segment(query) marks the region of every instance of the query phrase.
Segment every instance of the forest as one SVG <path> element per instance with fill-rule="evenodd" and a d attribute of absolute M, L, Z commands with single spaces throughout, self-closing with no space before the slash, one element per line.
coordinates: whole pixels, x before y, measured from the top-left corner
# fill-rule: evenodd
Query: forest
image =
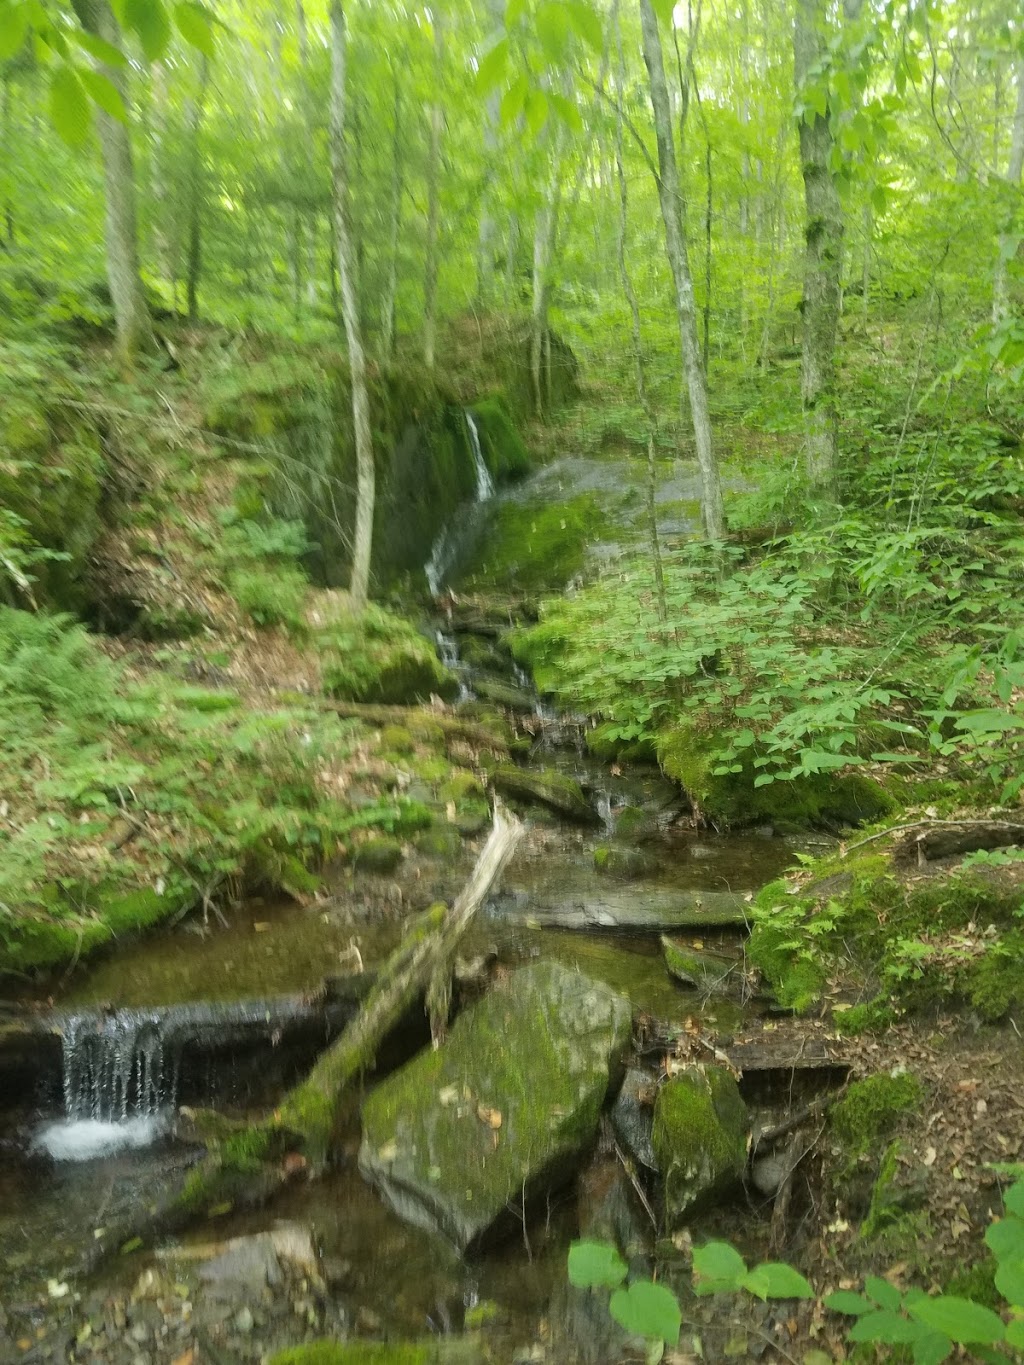
<path fill-rule="evenodd" d="M 915 1361 L 1024 1359 L 1024 528 L 1024 18 L 1008 0 L 541 0 L 0 0 L 0 1361 L 205 1365 L 473 1362 Z"/>

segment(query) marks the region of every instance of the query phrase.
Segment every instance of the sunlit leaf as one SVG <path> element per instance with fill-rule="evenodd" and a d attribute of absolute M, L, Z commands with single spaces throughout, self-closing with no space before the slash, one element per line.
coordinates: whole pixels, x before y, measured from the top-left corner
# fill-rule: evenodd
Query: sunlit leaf
<path fill-rule="evenodd" d="M 570 1245 L 568 1259 L 568 1272 L 570 1283 L 578 1288 L 604 1287 L 615 1288 L 621 1284 L 627 1273 L 627 1267 L 615 1246 L 605 1242 L 585 1239 L 574 1242 Z"/>
<path fill-rule="evenodd" d="M 138 36 L 144 54 L 149 61 L 157 61 L 166 52 L 171 36 L 171 26 L 162 0 L 124 0 L 123 9 L 124 24 Z"/>
<path fill-rule="evenodd" d="M 78 45 L 95 58 L 109 66 L 123 68 L 128 64 L 126 55 L 117 47 L 94 34 L 78 28 L 70 29 L 71 36 Z"/>
<path fill-rule="evenodd" d="M 81 69 L 78 74 L 86 90 L 95 103 L 108 114 L 123 123 L 128 123 L 128 115 L 121 94 L 109 78 L 98 72 Z"/>
<path fill-rule="evenodd" d="M 674 1346 L 678 1341 L 681 1324 L 681 1312 L 675 1295 L 665 1286 L 641 1279 L 625 1289 L 617 1289 L 612 1295 L 609 1305 L 610 1314 L 627 1332 L 651 1339 L 660 1340 Z"/>
<path fill-rule="evenodd" d="M 992 1310 L 966 1299 L 949 1295 L 941 1295 L 934 1298 L 924 1298 L 910 1305 L 910 1312 L 916 1320 L 942 1333 L 958 1344 L 990 1344 L 1004 1340 L 1005 1330 L 1003 1322 Z"/>
<path fill-rule="evenodd" d="M 509 46 L 507 38 L 503 38 L 480 60 L 476 75 L 476 88 L 480 94 L 486 96 L 503 82 L 507 69 Z"/>
<path fill-rule="evenodd" d="M 62 63 L 55 67 L 51 75 L 49 105 L 50 113 L 54 126 L 61 137 L 69 146 L 80 146 L 88 136 L 91 124 L 91 109 L 89 100 L 78 74 L 69 64 Z"/>
<path fill-rule="evenodd" d="M 175 5 L 174 14 L 175 23 L 183 38 L 205 56 L 211 58 L 215 57 L 215 41 L 212 16 L 205 6 L 192 0 L 186 0 Z"/>

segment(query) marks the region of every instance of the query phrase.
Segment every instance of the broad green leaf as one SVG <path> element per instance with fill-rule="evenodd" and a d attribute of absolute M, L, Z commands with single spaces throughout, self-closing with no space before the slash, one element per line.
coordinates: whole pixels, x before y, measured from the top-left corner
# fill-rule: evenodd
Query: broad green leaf
<path fill-rule="evenodd" d="M 847 1340 L 854 1342 L 869 1342 L 887 1344 L 908 1344 L 919 1338 L 922 1333 L 921 1327 L 895 1311 L 888 1309 L 881 1309 L 858 1318 L 849 1331 Z"/>
<path fill-rule="evenodd" d="M 148 61 L 156 61 L 165 54 L 170 41 L 171 29 L 163 0 L 124 0 L 123 13 L 125 26 L 137 34 L 144 54 Z"/>
<path fill-rule="evenodd" d="M 957 719 L 956 728 L 962 731 L 979 732 L 992 732 L 1024 729 L 1024 715 L 1013 715 L 1007 712 L 994 709 L 984 709 L 965 713 Z"/>
<path fill-rule="evenodd" d="M 901 1292 L 883 1278 L 876 1276 L 867 1276 L 864 1287 L 866 1295 L 881 1307 L 886 1309 L 895 1310 L 899 1308 L 902 1302 Z"/>
<path fill-rule="evenodd" d="M 1015 1307 L 1024 1308 L 1024 1261 L 1017 1259 L 1004 1261 L 999 1264 L 995 1273 L 995 1286 L 1006 1300 Z"/>
<path fill-rule="evenodd" d="M 91 124 L 91 106 L 76 70 L 64 62 L 54 68 L 51 76 L 49 105 L 51 117 L 58 134 L 69 146 L 80 146 L 87 138 Z"/>
<path fill-rule="evenodd" d="M 784 1263 L 766 1262 L 757 1266 L 744 1277 L 742 1286 L 761 1299 L 814 1298 L 814 1290 L 806 1279 L 792 1267 Z"/>
<path fill-rule="evenodd" d="M 26 37 L 29 25 L 29 16 L 27 7 L 23 4 L 7 5 L 0 7 L 0 61 L 8 60 L 20 51 Z"/>
<path fill-rule="evenodd" d="M 910 1305 L 910 1311 L 916 1320 L 935 1330 L 943 1333 L 958 1344 L 989 1344 L 1004 1340 L 1005 1329 L 1002 1321 L 992 1310 L 966 1299 L 949 1295 L 941 1295 L 934 1298 L 926 1298 Z"/>
<path fill-rule="evenodd" d="M 486 96 L 503 82 L 507 68 L 509 45 L 507 38 L 503 38 L 491 48 L 489 52 L 480 60 L 476 75 L 476 88 L 480 94 Z"/>
<path fill-rule="evenodd" d="M 1024 1260 L 1024 1220 L 1011 1216 L 991 1224 L 986 1231 L 984 1241 L 999 1261 Z"/>
<path fill-rule="evenodd" d="M 876 214 L 884 214 L 888 205 L 888 195 L 884 186 L 876 185 L 872 188 L 870 197 L 872 206 Z"/>
<path fill-rule="evenodd" d="M 867 1313 L 875 1311 L 875 1305 L 862 1295 L 849 1291 L 835 1291 L 825 1297 L 824 1302 L 825 1306 L 832 1311 L 851 1316 L 862 1316 Z"/>
<path fill-rule="evenodd" d="M 547 96 L 549 104 L 559 118 L 576 134 L 582 134 L 584 126 L 582 119 L 578 110 L 571 100 L 556 92 L 550 91 Z"/>
<path fill-rule="evenodd" d="M 741 1287 L 747 1268 L 743 1258 L 729 1243 L 714 1241 L 693 1250 L 693 1270 L 696 1278 L 695 1289 L 698 1294 L 709 1294 L 726 1291 L 734 1291 Z"/>
<path fill-rule="evenodd" d="M 500 105 L 500 119 L 503 126 L 508 126 L 516 121 L 522 112 L 529 89 L 527 78 L 521 73 L 505 92 Z"/>
<path fill-rule="evenodd" d="M 681 1312 L 675 1295 L 664 1286 L 645 1280 L 633 1282 L 627 1289 L 619 1288 L 612 1294 L 609 1306 L 610 1315 L 628 1332 L 650 1339 L 663 1341 L 672 1346 L 677 1345 L 681 1324 Z"/>
<path fill-rule="evenodd" d="M 89 95 L 98 106 L 118 121 L 127 124 L 128 115 L 121 95 L 110 79 L 99 72 L 81 69 L 78 73 L 81 81 Z"/>
<path fill-rule="evenodd" d="M 564 6 L 554 0 L 549 0 L 538 7 L 535 20 L 539 39 L 549 61 L 556 64 L 564 59 L 568 50 L 569 18 Z"/>
<path fill-rule="evenodd" d="M 614 1288 L 621 1284 L 627 1274 L 627 1267 L 615 1246 L 605 1242 L 585 1239 L 573 1242 L 570 1246 L 568 1257 L 568 1272 L 570 1283 L 577 1288 L 603 1287 Z"/>
<path fill-rule="evenodd" d="M 673 23 L 673 18 L 676 0 L 651 0 L 652 7 L 660 24 L 666 27 L 672 27 Z"/>
<path fill-rule="evenodd" d="M 1006 1340 L 1008 1344 L 1016 1349 L 1024 1349 L 1024 1318 L 1018 1318 L 1010 1322 L 1006 1328 Z"/>
<path fill-rule="evenodd" d="M 1004 1207 L 1010 1213 L 1024 1217 L 1024 1180 L 1018 1180 L 1004 1193 Z"/>
<path fill-rule="evenodd" d="M 585 0 L 570 0 L 564 7 L 574 30 L 595 52 L 600 53 L 603 49 L 603 29 L 601 19 Z"/>
<path fill-rule="evenodd" d="M 215 41 L 212 16 L 204 6 L 192 0 L 185 0 L 175 5 L 174 20 L 179 32 L 186 41 L 204 55 L 212 59 L 215 55 Z"/>
<path fill-rule="evenodd" d="M 547 119 L 548 111 L 548 98 L 542 90 L 535 88 L 528 91 L 525 106 L 525 116 L 527 127 L 531 134 L 535 136 L 543 127 Z"/>
<path fill-rule="evenodd" d="M 912 1353 L 914 1365 L 939 1365 L 948 1358 L 954 1347 L 954 1343 L 942 1333 L 925 1331 L 913 1342 Z"/>
<path fill-rule="evenodd" d="M 76 43 L 92 56 L 109 66 L 117 68 L 124 68 L 128 65 L 127 57 L 119 48 L 99 37 L 78 28 L 74 28 L 69 30 L 71 36 Z"/>

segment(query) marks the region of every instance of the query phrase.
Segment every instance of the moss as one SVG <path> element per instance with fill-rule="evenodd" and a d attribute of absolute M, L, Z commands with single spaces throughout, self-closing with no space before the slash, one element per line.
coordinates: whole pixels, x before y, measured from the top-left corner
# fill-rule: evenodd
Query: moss
<path fill-rule="evenodd" d="M 887 997 L 879 997 L 872 1000 L 835 1013 L 832 1022 L 838 1034 L 845 1036 L 854 1036 L 868 1032 L 882 1032 L 893 1024 L 899 1016 Z"/>
<path fill-rule="evenodd" d="M 322 1340 L 286 1349 L 271 1356 L 267 1365 L 430 1365 L 439 1358 L 433 1346 L 408 1343 L 337 1342 Z"/>
<path fill-rule="evenodd" d="M 656 817 L 650 812 L 636 806 L 626 806 L 618 812 L 615 822 L 615 835 L 620 841 L 634 845 L 660 838 L 660 827 Z"/>
<path fill-rule="evenodd" d="M 367 839 L 355 847 L 352 854 L 353 865 L 358 871 L 383 874 L 393 871 L 402 860 L 403 852 L 401 844 L 396 840 L 383 837 Z"/>
<path fill-rule="evenodd" d="M 895 809 L 893 800 L 877 783 L 858 774 L 838 775 L 826 773 L 755 787 L 756 771 L 748 765 L 739 773 L 714 775 L 720 741 L 718 735 L 699 734 L 688 726 L 677 723 L 659 733 L 656 742 L 658 758 L 666 774 L 681 785 L 692 802 L 700 809 L 706 820 L 717 827 L 752 825 L 769 822 L 784 828 L 853 826 L 872 822 Z"/>
<path fill-rule="evenodd" d="M 348 617 L 317 629 L 313 641 L 322 656 L 322 673 L 325 690 L 341 699 L 370 703 L 403 704 L 428 700 L 433 693 L 450 699 L 458 693 L 458 681 L 440 662 L 431 646 L 408 622 L 377 607 L 368 607 L 360 617 Z"/>
<path fill-rule="evenodd" d="M 461 851 L 462 841 L 457 829 L 442 826 L 419 834 L 413 839 L 414 847 L 427 856 L 451 861 L 458 856 Z"/>
<path fill-rule="evenodd" d="M 654 858 L 639 849 L 610 846 L 600 846 L 594 850 L 593 859 L 595 869 L 602 874 L 628 881 L 637 879 L 651 875 L 657 869 L 657 863 Z"/>
<path fill-rule="evenodd" d="M 872 1189 L 867 1213 L 860 1227 L 860 1239 L 873 1243 L 877 1253 L 889 1259 L 915 1253 L 930 1231 L 930 1220 L 922 1208 L 925 1196 L 923 1181 L 906 1183 L 901 1164 L 901 1144 L 894 1140 L 884 1151 Z"/>
<path fill-rule="evenodd" d="M 491 823 L 491 813 L 489 805 L 485 799 L 468 798 L 458 803 L 456 813 L 455 826 L 463 836 L 472 837 L 479 833 Z"/>
<path fill-rule="evenodd" d="M 539 804 L 584 824 L 599 823 L 599 818 L 576 780 L 553 769 L 522 769 L 510 763 L 497 763 L 490 772 L 490 784 L 503 795 L 527 804 Z"/>
<path fill-rule="evenodd" d="M 994 1022 L 1004 1017 L 1010 1009 L 1024 1004 L 1024 933 L 1013 931 L 1006 934 L 996 943 L 988 947 L 980 958 L 970 963 L 958 974 L 957 987 L 986 1021 Z"/>
<path fill-rule="evenodd" d="M 924 1096 L 924 1089 L 919 1079 L 907 1072 L 896 1075 L 880 1074 L 852 1083 L 844 1096 L 830 1111 L 830 1124 L 833 1132 L 842 1143 L 851 1157 L 856 1157 L 877 1148 L 878 1143 L 891 1135 L 905 1116 L 919 1108 Z"/>
<path fill-rule="evenodd" d="M 528 451 L 511 418 L 502 399 L 497 396 L 477 401 L 470 409 L 477 425 L 482 452 L 489 471 L 497 482 L 514 481 L 525 477 L 531 467 Z"/>
<path fill-rule="evenodd" d="M 586 731 L 586 743 L 589 751 L 596 757 L 606 761 L 619 760 L 623 762 L 647 763 L 656 761 L 657 756 L 655 746 L 651 742 L 643 740 L 633 741 L 623 741 L 617 737 L 617 727 L 608 721 Z"/>
<path fill-rule="evenodd" d="M 391 725 L 383 728 L 381 732 L 381 741 L 384 749 L 397 754 L 404 755 L 410 754 L 414 751 L 415 743 L 413 736 L 407 728 L 397 725 Z"/>
<path fill-rule="evenodd" d="M 439 790 L 440 800 L 460 802 L 468 798 L 484 798 L 484 788 L 479 778 L 473 773 L 464 769 L 459 769 L 452 772 L 448 780 L 442 784 Z"/>
<path fill-rule="evenodd" d="M 508 500 L 497 505 L 485 539 L 459 576 L 460 584 L 483 588 L 536 592 L 546 589 L 557 591 L 584 568 L 589 545 L 599 540 L 607 527 L 607 518 L 594 494 L 583 494 L 565 501 L 541 505 Z"/>
<path fill-rule="evenodd" d="M 666 1213 L 670 1227 L 676 1227 L 691 1211 L 721 1196 L 739 1182 L 746 1165 L 749 1117 L 733 1076 L 722 1067 L 702 1069 L 690 1068 L 661 1087 L 656 1101 L 652 1141 L 664 1179 Z"/>

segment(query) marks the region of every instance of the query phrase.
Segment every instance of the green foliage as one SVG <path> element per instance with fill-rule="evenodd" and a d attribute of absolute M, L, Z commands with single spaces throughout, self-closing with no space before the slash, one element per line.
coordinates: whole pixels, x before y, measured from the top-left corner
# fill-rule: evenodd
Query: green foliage
<path fill-rule="evenodd" d="M 271 569 L 236 569 L 229 574 L 229 584 L 231 592 L 241 608 L 256 625 L 265 627 L 281 625 L 297 631 L 302 625 L 304 603 L 308 589 L 307 577 L 297 567 L 283 566 Z"/>
<path fill-rule="evenodd" d="M 841 1100 L 830 1111 L 830 1126 L 853 1157 L 876 1150 L 880 1141 L 889 1137 L 903 1118 L 918 1109 L 923 1097 L 923 1088 L 918 1078 L 908 1072 L 894 1075 L 879 1074 L 852 1083 Z"/>
<path fill-rule="evenodd" d="M 607 1242 L 586 1239 L 572 1242 L 568 1257 L 568 1271 L 570 1283 L 578 1288 L 602 1287 L 612 1289 L 617 1288 L 626 1278 L 628 1268 L 615 1247 Z"/>
<path fill-rule="evenodd" d="M 322 656 L 324 688 L 337 697 L 353 701 L 406 704 L 416 700 L 427 701 L 431 695 L 454 696 L 458 683 L 441 664 L 429 643 L 406 621 L 376 606 L 371 606 L 358 617 L 343 618 L 318 630 L 313 639 Z"/>
<path fill-rule="evenodd" d="M 807 1280 L 790 1266 L 776 1262 L 764 1262 L 749 1270 L 744 1260 L 729 1244 L 722 1242 L 711 1242 L 693 1250 L 694 1286 L 696 1293 L 703 1295 L 744 1290 L 763 1300 L 776 1299 L 813 1298 L 815 1293 Z"/>
<path fill-rule="evenodd" d="M 669 1288 L 646 1279 L 635 1279 L 625 1286 L 628 1268 L 615 1247 L 609 1243 L 593 1240 L 582 1240 L 571 1243 L 568 1255 L 568 1270 L 570 1282 L 577 1288 L 586 1289 L 598 1288 L 612 1290 L 608 1307 L 611 1315 L 628 1334 L 643 1337 L 655 1346 L 674 1345 L 678 1342 L 681 1323 L 681 1312 L 677 1297 Z M 651 1353 L 647 1359 L 660 1360 L 660 1354 Z"/>

